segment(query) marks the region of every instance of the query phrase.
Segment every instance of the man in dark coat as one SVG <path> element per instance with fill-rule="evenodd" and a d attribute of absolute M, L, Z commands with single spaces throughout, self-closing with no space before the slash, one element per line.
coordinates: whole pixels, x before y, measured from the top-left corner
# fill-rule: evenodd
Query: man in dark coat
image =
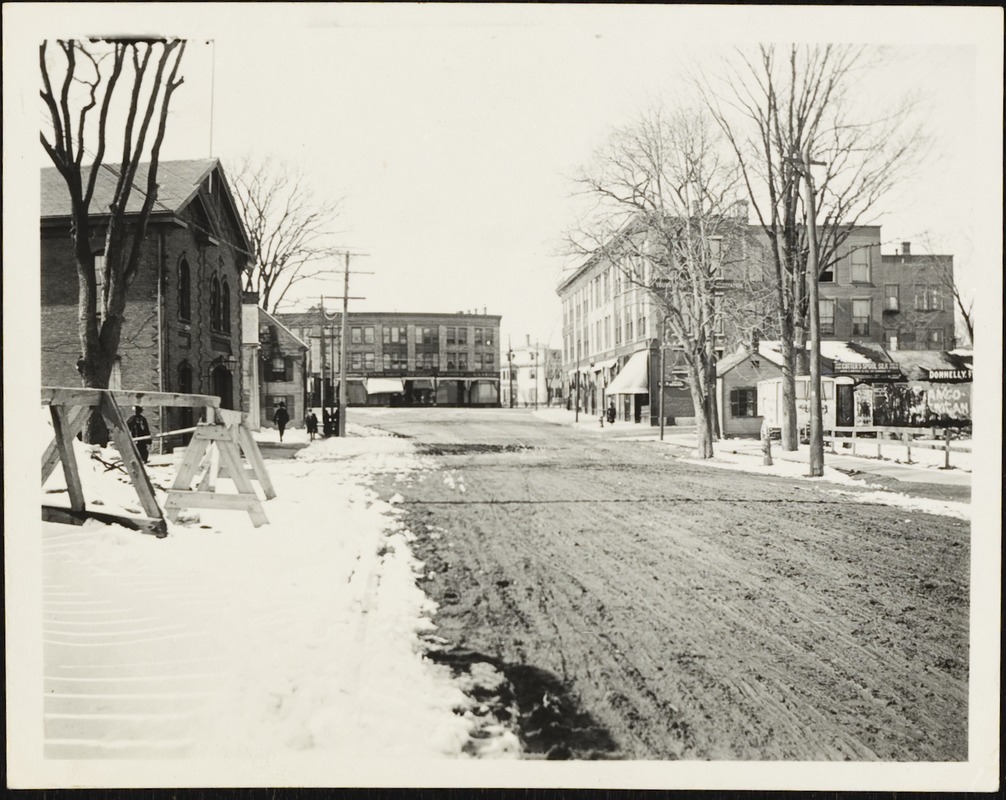
<path fill-rule="evenodd" d="M 317 433 L 318 427 L 318 419 L 312 408 L 308 413 L 306 420 L 306 427 L 310 440 L 313 441 Z"/>
<path fill-rule="evenodd" d="M 285 406 L 285 403 L 281 401 L 274 414 L 273 421 L 278 428 L 280 441 L 282 442 L 286 425 L 289 420 L 289 414 Z"/>
<path fill-rule="evenodd" d="M 143 463 L 147 463 L 150 443 L 150 431 L 148 422 L 142 412 L 142 408 L 138 406 L 134 408 L 134 413 L 127 421 L 127 427 L 133 439 Z"/>

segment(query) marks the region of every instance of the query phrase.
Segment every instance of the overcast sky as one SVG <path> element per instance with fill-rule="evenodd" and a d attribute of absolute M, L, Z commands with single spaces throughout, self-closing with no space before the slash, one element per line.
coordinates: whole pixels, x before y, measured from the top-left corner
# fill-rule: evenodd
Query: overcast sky
<path fill-rule="evenodd" d="M 365 296 L 355 309 L 445 311 L 484 309 L 503 316 L 503 334 L 521 342 L 526 334 L 559 346 L 561 318 L 555 288 L 568 262 L 559 255 L 563 232 L 575 219 L 569 177 L 605 140 L 610 130 L 659 100 L 672 105 L 688 96 L 683 71 L 714 64 L 736 44 L 760 41 L 812 40 L 823 29 L 833 41 L 866 41 L 887 45 L 888 65 L 872 74 L 862 91 L 881 103 L 914 91 L 921 95 L 920 113 L 934 138 L 933 156 L 885 203 L 880 218 L 886 253 L 903 240 L 955 255 L 966 280 L 988 255 L 981 240 L 989 234 L 974 182 L 999 157 L 978 134 L 983 88 L 975 83 L 987 35 L 977 19 L 951 9 L 813 9 L 536 6 L 532 7 L 342 6 L 251 6 L 100 7 L 58 15 L 64 30 L 33 20 L 43 34 L 146 31 L 191 36 L 164 150 L 165 158 L 219 157 L 233 172 L 244 155 L 275 157 L 303 170 L 318 193 L 345 197 L 339 241 L 369 255 L 353 265 L 374 274 L 354 277 L 351 294 Z M 319 294 L 340 295 L 341 280 L 301 284 L 300 300 L 316 302 Z"/>

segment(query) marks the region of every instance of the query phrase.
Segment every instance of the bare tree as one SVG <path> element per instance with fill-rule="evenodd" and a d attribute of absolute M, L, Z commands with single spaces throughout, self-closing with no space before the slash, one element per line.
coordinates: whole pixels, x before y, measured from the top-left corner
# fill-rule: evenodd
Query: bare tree
<path fill-rule="evenodd" d="M 119 345 L 128 287 L 136 277 L 148 221 L 158 197 L 157 172 L 172 95 L 184 80 L 177 76 L 185 48 L 184 40 L 144 39 L 58 40 L 53 52 L 48 41 L 40 45 L 41 95 L 48 113 L 40 136 L 42 145 L 67 185 L 71 210 L 70 232 L 79 282 L 78 325 L 81 355 L 77 365 L 85 387 L 107 388 Z M 114 176 L 115 186 L 108 208 L 91 209 L 96 184 L 102 171 Z M 96 274 L 92 224 L 104 231 L 104 264 L 102 276 Z M 113 102 L 122 96 L 127 104 L 123 129 L 109 123 Z M 102 439 L 104 427 L 94 416 L 88 428 L 88 440 Z M 144 197 L 139 212 L 126 212 L 134 192 Z M 147 162 L 144 187 L 138 186 L 142 162 Z M 92 221 L 92 212 L 100 218 L 100 227 Z"/>
<path fill-rule="evenodd" d="M 292 286 L 326 271 L 325 261 L 340 251 L 329 243 L 333 223 L 339 212 L 340 200 L 318 200 L 300 172 L 268 159 L 256 164 L 246 159 L 234 181 L 235 194 L 256 258 L 246 281 L 246 290 L 258 292 L 260 303 L 267 311 L 274 312 Z"/>
<path fill-rule="evenodd" d="M 730 301 L 739 297 L 746 304 L 751 296 L 728 291 L 728 279 L 743 262 L 743 243 L 746 219 L 737 207 L 739 173 L 722 147 L 714 124 L 702 112 L 656 110 L 645 115 L 636 123 L 615 132 L 608 144 L 576 183 L 595 205 L 582 227 L 569 238 L 577 255 L 605 259 L 616 266 L 626 283 L 642 288 L 661 310 L 672 345 L 685 365 L 697 426 L 697 448 L 700 458 L 712 457 L 715 432 L 716 348 L 724 319 L 731 316 Z"/>
<path fill-rule="evenodd" d="M 800 156 L 807 151 L 822 165 L 814 176 L 819 270 L 828 271 L 843 254 L 849 236 L 871 220 L 881 199 L 903 178 L 926 142 L 912 123 L 911 104 L 904 101 L 878 112 L 862 111 L 854 96 L 868 72 L 867 51 L 863 47 L 813 45 L 780 47 L 762 46 L 751 56 L 741 52 L 715 79 L 697 79 L 707 103 L 735 153 L 758 223 L 769 242 L 773 262 L 783 362 L 783 449 L 797 449 L 795 375 L 804 369 L 805 347 L 808 336 L 807 213 L 801 193 Z"/>

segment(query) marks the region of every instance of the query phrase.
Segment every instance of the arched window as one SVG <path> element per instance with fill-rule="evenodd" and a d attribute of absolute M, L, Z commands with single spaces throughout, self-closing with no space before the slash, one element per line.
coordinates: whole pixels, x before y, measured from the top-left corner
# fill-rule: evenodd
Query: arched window
<path fill-rule="evenodd" d="M 231 312 L 230 292 L 229 285 L 226 279 L 222 282 L 221 299 L 221 329 L 225 332 L 230 333 L 231 327 L 230 310 Z"/>
<path fill-rule="evenodd" d="M 191 320 L 191 281 L 189 264 L 183 256 L 179 263 L 178 272 L 178 313 L 180 319 L 187 320 Z"/>
<path fill-rule="evenodd" d="M 211 325 L 211 330 L 220 330 L 221 324 L 220 281 L 215 276 L 212 280 L 210 293 Z"/>

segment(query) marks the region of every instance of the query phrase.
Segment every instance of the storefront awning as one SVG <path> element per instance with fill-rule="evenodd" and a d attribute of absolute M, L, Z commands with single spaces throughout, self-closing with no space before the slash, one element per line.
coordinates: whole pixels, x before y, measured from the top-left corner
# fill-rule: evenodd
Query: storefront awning
<path fill-rule="evenodd" d="M 606 394 L 649 394 L 649 350 L 635 352 L 619 373 L 605 389 Z"/>
<path fill-rule="evenodd" d="M 432 379 L 424 378 L 417 378 L 410 381 L 413 389 L 430 389 L 434 388 Z"/>
<path fill-rule="evenodd" d="M 366 381 L 366 390 L 368 395 L 389 393 L 387 394 L 399 394 L 404 392 L 403 383 L 401 379 L 384 378 L 368 378 Z"/>
<path fill-rule="evenodd" d="M 617 362 L 617 359 L 612 359 L 600 362 L 599 362 L 591 366 L 592 371 L 597 372 L 603 369 L 610 368 L 614 366 Z"/>

